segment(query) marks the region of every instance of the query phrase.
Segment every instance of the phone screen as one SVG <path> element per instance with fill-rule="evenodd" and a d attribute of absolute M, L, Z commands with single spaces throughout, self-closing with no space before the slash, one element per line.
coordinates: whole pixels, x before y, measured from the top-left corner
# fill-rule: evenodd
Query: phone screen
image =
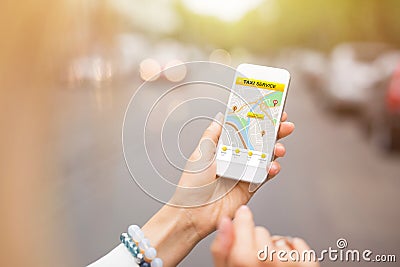
<path fill-rule="evenodd" d="M 267 163 L 271 160 L 275 143 L 280 119 L 283 109 L 287 84 L 274 81 L 244 77 L 237 74 L 229 99 L 221 136 L 218 147 L 217 156 L 217 161 L 226 161 L 234 166 L 238 164 L 243 165 L 266 169 Z"/>

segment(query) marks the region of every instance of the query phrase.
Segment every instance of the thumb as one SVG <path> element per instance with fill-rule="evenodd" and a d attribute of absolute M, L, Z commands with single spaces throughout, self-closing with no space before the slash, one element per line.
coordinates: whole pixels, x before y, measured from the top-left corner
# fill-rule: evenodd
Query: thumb
<path fill-rule="evenodd" d="M 220 222 L 218 228 L 216 237 L 211 246 L 211 251 L 213 255 L 214 261 L 214 267 L 222 267 L 226 266 L 227 261 L 234 238 L 234 234 L 233 225 L 232 221 L 227 217 L 223 217 Z"/>
<path fill-rule="evenodd" d="M 213 159 L 216 149 L 216 147 L 222 131 L 222 124 L 224 119 L 224 115 L 220 112 L 216 114 L 216 115 L 211 123 L 208 127 L 204 132 L 202 136 L 196 149 L 192 155 L 191 160 L 197 161 L 201 159 L 207 161 Z"/>
<path fill-rule="evenodd" d="M 202 136 L 200 142 L 201 144 L 201 141 L 207 139 L 213 141 L 216 145 L 218 142 L 219 138 L 221 134 L 222 129 L 222 125 L 224 118 L 224 114 L 223 114 L 220 112 L 218 112 L 214 118 L 212 122 L 209 126 L 205 131 Z"/>

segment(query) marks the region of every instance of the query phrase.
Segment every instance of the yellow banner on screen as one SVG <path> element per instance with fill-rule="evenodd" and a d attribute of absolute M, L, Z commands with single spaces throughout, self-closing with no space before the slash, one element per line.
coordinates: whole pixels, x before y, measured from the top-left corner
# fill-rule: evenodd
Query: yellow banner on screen
<path fill-rule="evenodd" d="M 283 92 L 285 88 L 285 84 L 278 83 L 274 82 L 259 80 L 247 78 L 238 77 L 236 80 L 236 84 L 241 85 L 254 87 L 258 88 L 263 89 L 273 90 Z"/>
<path fill-rule="evenodd" d="M 247 115 L 248 117 L 253 118 L 260 119 L 264 119 L 264 114 L 260 114 L 252 112 L 248 112 Z"/>

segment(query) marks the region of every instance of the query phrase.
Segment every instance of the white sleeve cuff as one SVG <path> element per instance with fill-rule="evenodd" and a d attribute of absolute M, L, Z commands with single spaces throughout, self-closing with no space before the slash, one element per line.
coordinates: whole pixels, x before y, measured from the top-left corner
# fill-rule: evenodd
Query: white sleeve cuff
<path fill-rule="evenodd" d="M 87 266 L 88 267 L 137 267 L 138 265 L 135 260 L 134 258 L 128 250 L 123 244 L 119 244 L 119 245 L 103 257 L 98 260 L 95 262 Z"/>

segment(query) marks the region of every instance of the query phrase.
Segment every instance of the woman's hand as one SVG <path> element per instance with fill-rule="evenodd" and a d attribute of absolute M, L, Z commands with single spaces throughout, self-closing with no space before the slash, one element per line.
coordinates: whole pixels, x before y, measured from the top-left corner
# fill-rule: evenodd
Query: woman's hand
<path fill-rule="evenodd" d="M 319 265 L 314 259 L 310 260 L 306 257 L 303 261 L 303 252 L 310 249 L 303 239 L 297 238 L 288 238 L 277 236 L 271 236 L 267 229 L 263 227 L 255 227 L 253 217 L 250 209 L 246 206 L 242 206 L 236 211 L 234 222 L 228 217 L 222 218 L 219 224 L 217 236 L 212 244 L 211 249 L 213 255 L 215 267 L 259 267 L 263 266 L 274 267 L 283 267 L 287 266 L 298 267 L 318 267 Z M 296 255 L 300 255 L 297 260 Z"/>
<path fill-rule="evenodd" d="M 214 231 L 219 221 L 224 217 L 232 218 L 235 212 L 241 205 L 246 204 L 254 193 L 249 191 L 249 183 L 230 179 L 222 179 L 216 176 L 216 169 L 215 154 L 218 141 L 222 130 L 223 114 L 219 113 L 204 133 L 197 147 L 190 158 L 185 171 L 182 175 L 175 193 L 168 204 L 163 207 L 144 225 L 143 230 L 146 236 L 157 250 L 159 256 L 164 262 L 164 266 L 176 266 L 191 250 L 199 241 Z M 272 178 L 278 174 L 281 168 L 276 159 L 285 155 L 285 148 L 281 143 L 277 143 L 274 150 L 275 158 L 268 171 L 268 179 Z M 286 121 L 288 115 L 284 111 L 278 134 L 278 139 L 282 139 L 292 133 L 294 129 L 294 124 Z"/>
<path fill-rule="evenodd" d="M 182 175 L 177 190 L 170 203 L 175 206 L 183 206 L 185 211 L 193 224 L 200 238 L 203 238 L 215 230 L 218 222 L 224 216 L 232 218 L 237 208 L 249 201 L 254 192 L 250 192 L 249 183 L 241 181 L 240 182 L 230 179 L 221 179 L 216 176 L 216 164 L 215 157 L 217 144 L 222 130 L 223 114 L 219 113 L 204 133 L 197 147 L 191 156 L 187 165 L 186 170 Z M 277 143 L 274 150 L 275 160 L 271 164 L 268 170 L 268 179 L 271 179 L 279 173 L 281 166 L 276 159 L 284 156 L 286 151 L 283 144 Z M 284 112 L 278 133 L 278 139 L 281 139 L 291 134 L 294 129 L 294 124 L 290 122 L 286 122 L 288 113 Z"/>

